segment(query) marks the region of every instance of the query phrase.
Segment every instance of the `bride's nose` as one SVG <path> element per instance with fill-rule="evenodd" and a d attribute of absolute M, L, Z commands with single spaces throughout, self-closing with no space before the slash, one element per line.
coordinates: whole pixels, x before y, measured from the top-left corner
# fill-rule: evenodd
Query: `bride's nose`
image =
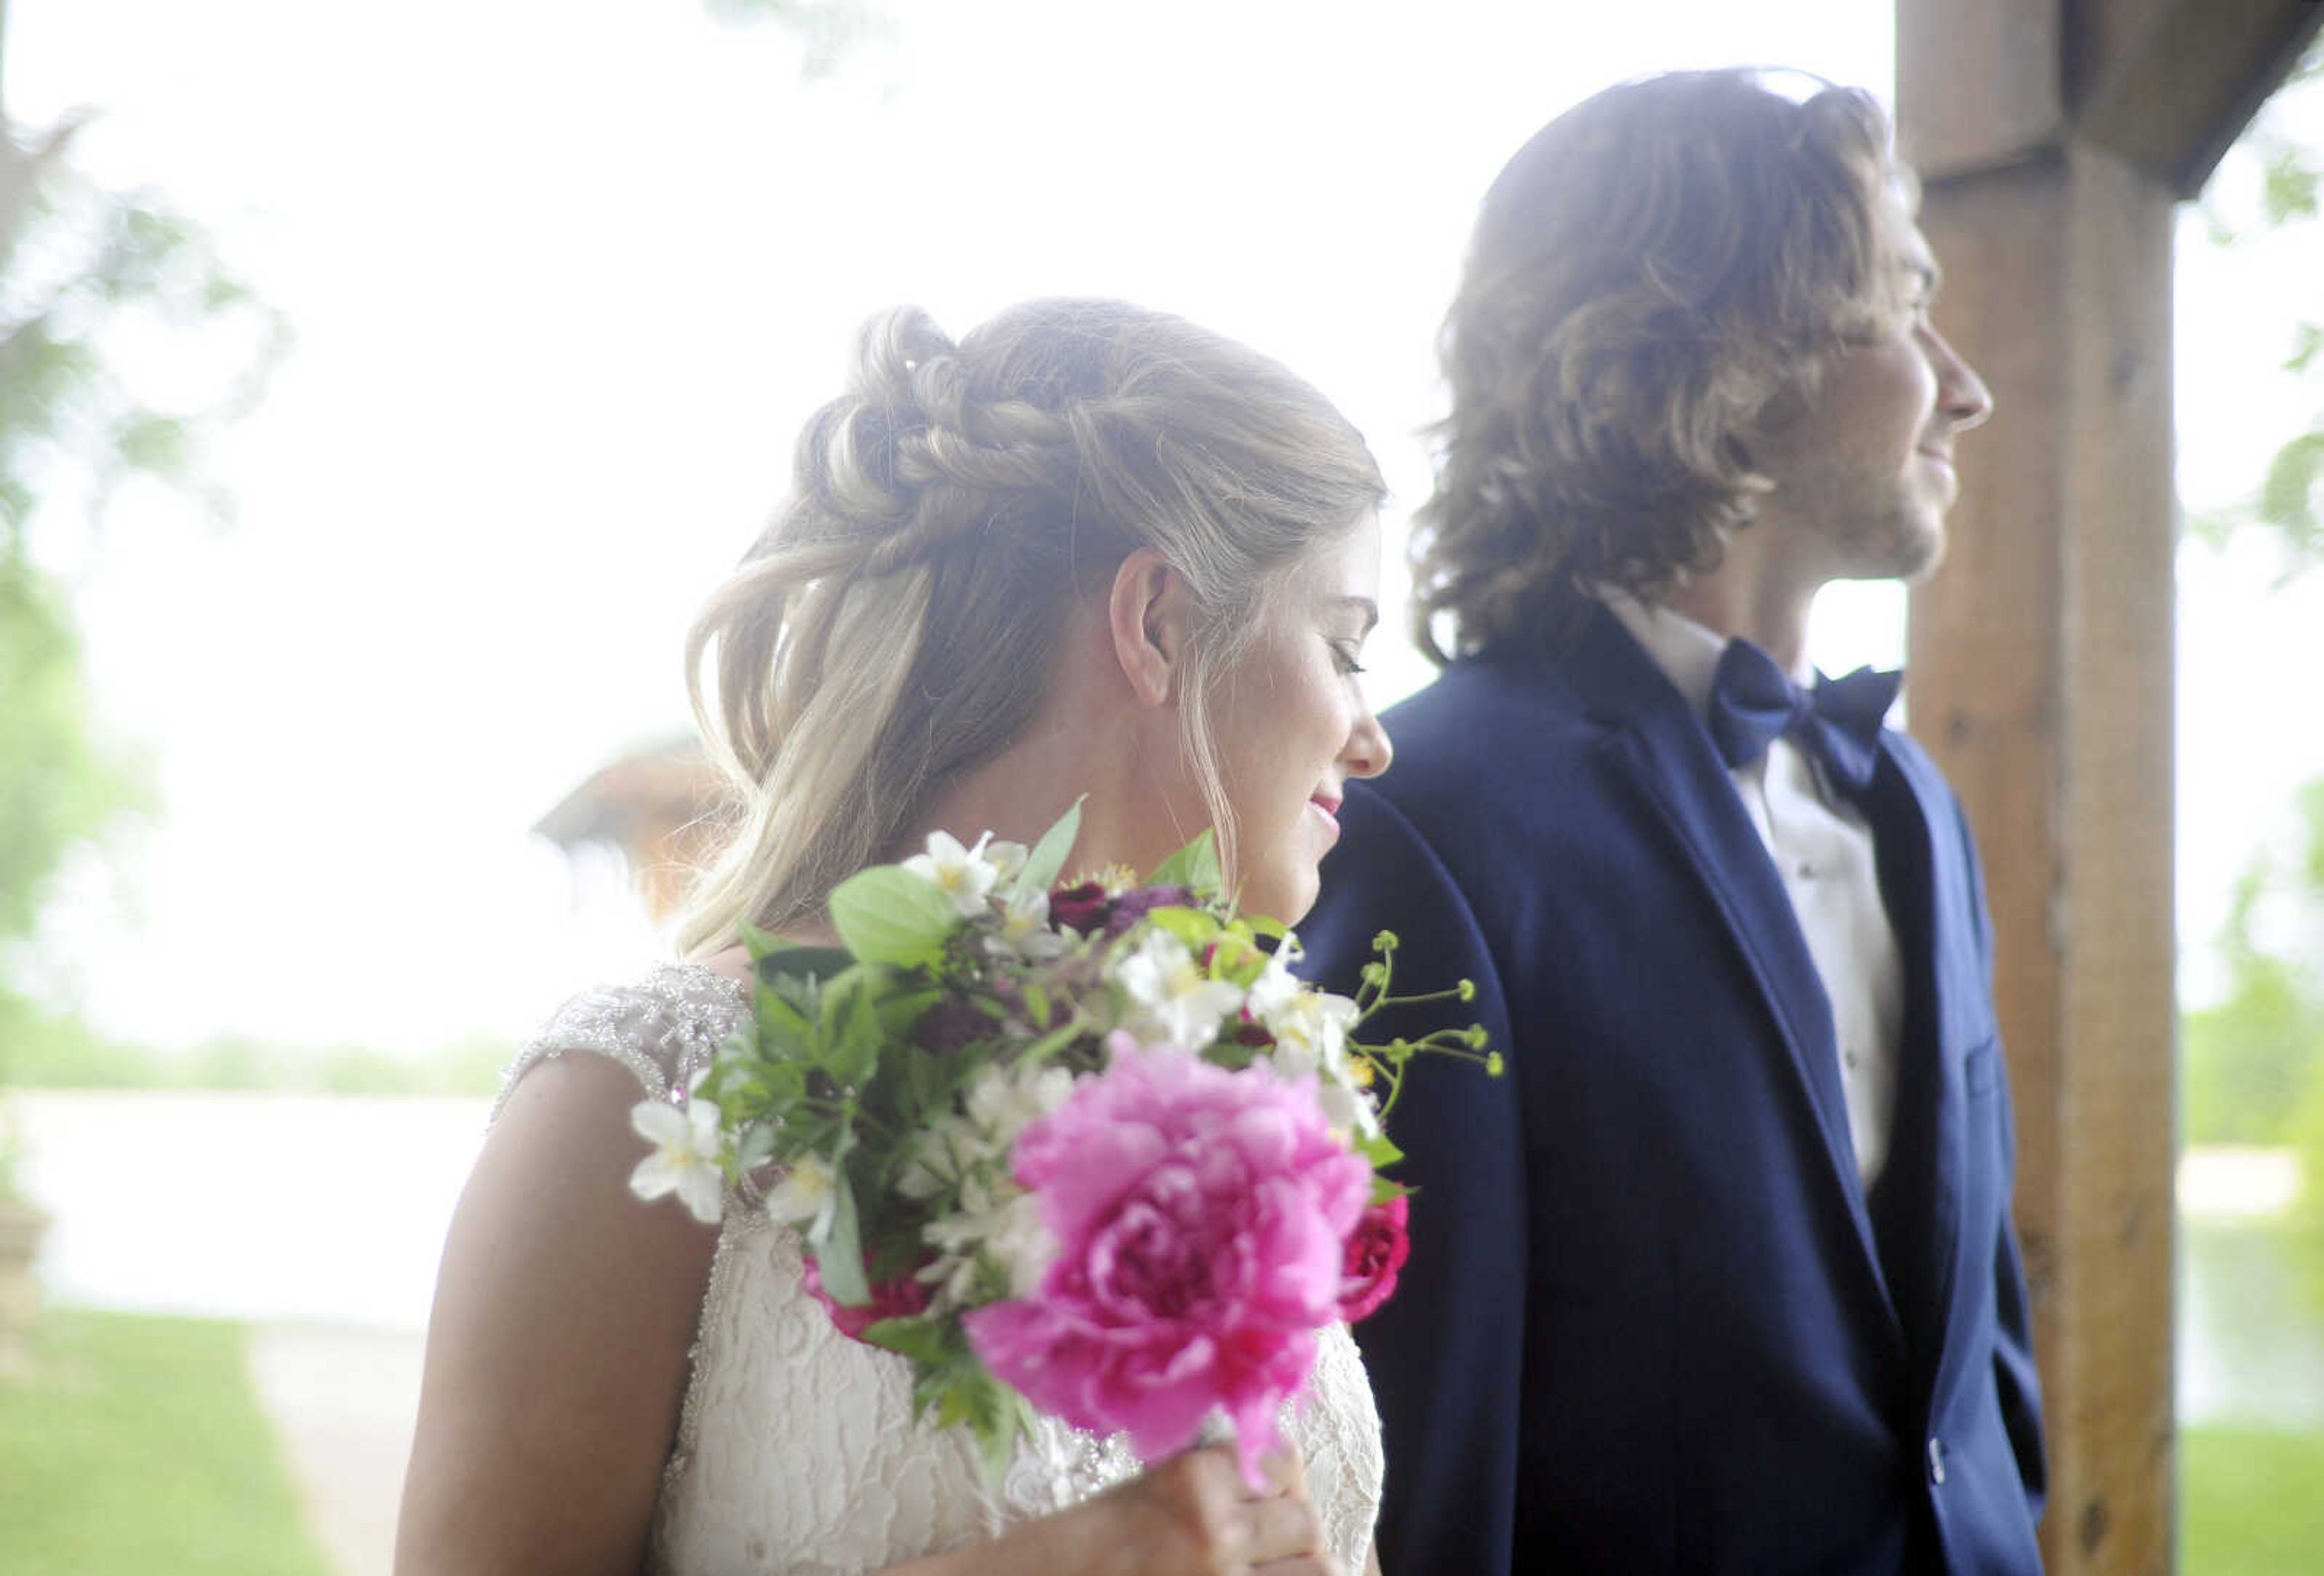
<path fill-rule="evenodd" d="M 1393 758 L 1393 748 L 1386 729 L 1376 715 L 1367 709 L 1351 731 L 1341 758 L 1348 777 L 1372 778 L 1386 770 Z"/>

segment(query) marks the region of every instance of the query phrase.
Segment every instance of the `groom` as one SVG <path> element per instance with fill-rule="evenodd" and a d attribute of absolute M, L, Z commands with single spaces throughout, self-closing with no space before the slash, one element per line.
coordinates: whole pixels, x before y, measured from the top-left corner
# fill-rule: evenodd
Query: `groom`
<path fill-rule="evenodd" d="M 1425 991 L 1467 975 L 1511 1075 L 1498 1083 L 1423 1065 L 1389 1119 L 1415 1196 L 1403 1290 L 1360 1331 L 1388 1433 L 1382 1562 L 1388 1571 L 2035 1571 L 2043 1465 L 2024 1283 L 2009 1214 L 2015 1144 L 1978 862 L 1960 809 L 1926 755 L 1884 723 L 1896 676 L 1813 677 L 1803 657 L 1812 603 L 1830 580 L 1919 577 L 1941 557 L 1956 437 L 1987 417 L 1988 393 L 1929 322 L 1936 272 L 1876 105 L 1839 88 L 1795 103 L 1741 72 L 1669 75 L 1612 88 L 1552 122 L 1512 159 L 1485 199 L 1443 343 L 1452 396 L 1435 493 L 1417 520 L 1415 558 L 1423 640 L 1448 666 L 1437 683 L 1388 714 L 1397 763 L 1376 783 L 1350 783 L 1322 906 L 1305 926 L 1313 972 L 1347 990 L 1381 924 L 1397 930 L 1397 989 Z"/>

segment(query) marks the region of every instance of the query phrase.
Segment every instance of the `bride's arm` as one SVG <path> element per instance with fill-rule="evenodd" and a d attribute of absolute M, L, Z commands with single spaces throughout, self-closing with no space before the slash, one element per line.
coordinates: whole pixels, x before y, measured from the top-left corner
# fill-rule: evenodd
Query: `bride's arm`
<path fill-rule="evenodd" d="M 524 1075 L 496 1121 L 453 1218 L 431 1317 L 418 1423 L 397 1535 L 396 1571 L 416 1576 L 514 1576 L 531 1571 L 632 1576 L 642 1568 L 652 1511 L 684 1396 L 688 1359 L 716 1236 L 671 1204 L 641 1205 L 626 1184 L 641 1149 L 628 1122 L 640 1086 L 619 1064 L 584 1053 L 544 1061 Z M 898 1566 L 896 1576 L 1000 1576 L 1001 1572 L 1198 1573 L 1262 1564 L 1271 1576 L 1327 1571 L 1320 1526 L 1295 1465 L 1262 1497 L 1245 1490 L 1231 1451 L 1212 1448 L 1178 1458 L 1075 1508 L 1019 1526 L 996 1543 Z"/>
<path fill-rule="evenodd" d="M 544 1061 L 523 1076 L 493 1126 L 452 1220 L 431 1317 L 415 1441 L 401 1507 L 395 1558 L 398 1571 L 438 1573 L 552 1571 L 633 1576 L 642 1563 L 647 1530 L 685 1387 L 687 1362 L 717 1235 L 675 1206 L 641 1204 L 626 1184 L 641 1150 L 628 1124 L 640 1085 L 622 1065 L 593 1055 L 571 1055 Z"/>

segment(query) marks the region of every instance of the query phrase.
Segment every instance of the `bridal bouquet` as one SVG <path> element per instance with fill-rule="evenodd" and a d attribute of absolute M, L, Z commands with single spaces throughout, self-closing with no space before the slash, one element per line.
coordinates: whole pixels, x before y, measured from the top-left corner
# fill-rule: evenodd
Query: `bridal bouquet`
<path fill-rule="evenodd" d="M 1298 942 L 1280 925 L 1227 905 L 1209 833 L 1149 876 L 1056 883 L 1079 825 L 1078 806 L 1033 847 L 933 834 L 925 854 L 858 873 L 833 892 L 829 911 L 844 949 L 788 947 L 751 932 L 756 981 L 752 1021 L 723 1046 L 684 1109 L 649 1101 L 633 1112 L 636 1129 L 657 1147 L 632 1179 L 643 1198 L 674 1192 L 700 1220 L 716 1221 L 731 1194 L 799 1230 L 807 1259 L 806 1284 L 844 1333 L 908 1359 L 923 1416 L 971 1428 L 997 1470 L 1035 1406 L 1098 1434 L 1122 1432 L 1148 1461 L 1187 1448 L 1215 1415 L 1232 1423 L 1247 1478 L 1275 1439 L 1277 1409 L 1308 1382 L 1322 1327 L 1366 1316 L 1391 1292 L 1406 1251 L 1405 1190 L 1379 1174 L 1400 1157 L 1381 1129 L 1416 1054 L 1438 1050 L 1500 1068 L 1476 1026 L 1374 1046 L 1356 1034 L 1381 1007 L 1474 996 L 1469 982 L 1424 998 L 1390 996 L 1396 937 L 1383 931 L 1355 1000 L 1322 992 L 1289 973 Z"/>

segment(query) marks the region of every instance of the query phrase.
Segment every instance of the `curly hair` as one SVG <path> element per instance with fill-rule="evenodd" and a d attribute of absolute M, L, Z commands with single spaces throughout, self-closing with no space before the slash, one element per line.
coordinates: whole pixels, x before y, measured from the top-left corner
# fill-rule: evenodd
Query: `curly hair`
<path fill-rule="evenodd" d="M 1253 636 L 1267 600 L 1296 568 L 1379 507 L 1385 487 L 1363 438 L 1322 394 L 1271 360 L 1176 317 L 1117 301 L 1054 299 L 1009 309 L 955 344 L 918 308 L 897 308 L 865 325 L 848 392 L 813 416 L 797 444 L 792 496 L 706 608 L 689 635 L 686 659 L 697 722 L 729 780 L 733 809 L 724 853 L 693 892 L 678 940 L 696 956 L 731 942 L 741 920 L 776 932 L 818 915 L 833 886 L 865 865 L 909 852 L 899 846 L 945 783 L 1005 751 L 1041 705 L 1074 599 L 1105 586 L 1131 551 L 1151 546 L 1186 578 L 1193 609 L 1180 740 L 1231 873 L 1237 847 L 1207 716 L 1214 691 Z"/>
<path fill-rule="evenodd" d="M 1439 341 L 1452 401 L 1436 436 L 1436 487 L 1414 521 L 1415 637 L 1436 661 L 1511 640 L 1538 640 L 1572 623 L 1592 586 L 1612 586 L 1653 601 L 1683 577 L 1716 567 L 1729 533 L 1747 525 L 1767 483 L 1753 467 L 1746 436 L 1797 408 L 1842 346 L 1871 336 L 1907 309 L 1877 212 L 1885 189 L 1912 189 L 1910 174 L 1893 160 L 1887 118 L 1866 93 L 1826 85 L 1801 103 L 1771 91 L 1753 71 L 1670 73 L 1609 88 L 1549 123 L 1510 160 L 1484 198 L 1462 279 Z"/>

